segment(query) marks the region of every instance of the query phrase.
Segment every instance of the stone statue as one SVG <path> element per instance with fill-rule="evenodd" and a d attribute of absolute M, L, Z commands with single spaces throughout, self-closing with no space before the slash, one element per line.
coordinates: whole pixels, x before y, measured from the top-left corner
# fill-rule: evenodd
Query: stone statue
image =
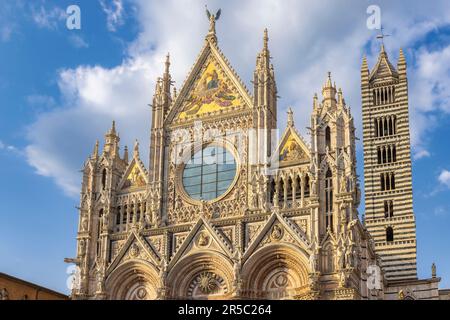
<path fill-rule="evenodd" d="M 434 262 L 433 262 L 431 267 L 432 271 L 432 278 L 436 278 L 437 275 L 436 270 L 436 266 Z"/>
<path fill-rule="evenodd" d="M 215 33 L 215 23 L 218 19 L 219 20 L 221 13 L 221 9 L 219 9 L 215 15 L 211 14 L 209 10 L 208 10 L 206 6 L 205 5 L 206 9 L 206 14 L 208 19 L 210 23 L 209 33 Z"/>
<path fill-rule="evenodd" d="M 277 189 L 276 187 L 273 197 L 273 203 L 274 207 L 278 207 L 279 205 L 278 201 L 279 197 L 279 194 Z"/>
<path fill-rule="evenodd" d="M 310 268 L 311 273 L 315 273 L 317 270 L 317 255 L 315 251 L 314 249 L 310 255 L 309 260 Z"/>

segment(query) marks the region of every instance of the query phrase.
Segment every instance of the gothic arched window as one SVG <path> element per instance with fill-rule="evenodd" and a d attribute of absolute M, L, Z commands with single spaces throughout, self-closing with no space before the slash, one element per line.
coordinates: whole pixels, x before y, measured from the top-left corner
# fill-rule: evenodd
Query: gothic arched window
<path fill-rule="evenodd" d="M 291 177 L 288 178 L 287 193 L 287 200 L 292 200 L 293 196 L 293 182 Z"/>
<path fill-rule="evenodd" d="M 274 204 L 274 197 L 276 186 L 276 184 L 274 180 L 272 179 L 270 184 L 269 193 L 269 199 L 270 203 Z"/>
<path fill-rule="evenodd" d="M 304 197 L 309 197 L 310 195 L 310 188 L 309 177 L 310 176 L 306 175 L 304 181 Z"/>
<path fill-rule="evenodd" d="M 389 242 L 393 242 L 394 240 L 394 235 L 393 228 L 391 227 L 387 227 L 386 230 L 386 241 Z"/>
<path fill-rule="evenodd" d="M 326 147 L 329 149 L 327 150 L 331 150 L 331 131 L 329 126 L 327 126 L 325 130 L 325 137 Z"/>

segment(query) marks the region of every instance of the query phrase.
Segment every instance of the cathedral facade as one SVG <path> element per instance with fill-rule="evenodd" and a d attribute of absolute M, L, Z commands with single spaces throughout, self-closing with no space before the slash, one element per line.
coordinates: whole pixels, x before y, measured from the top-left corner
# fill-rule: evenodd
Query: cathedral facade
<path fill-rule="evenodd" d="M 310 141 L 306 141 L 296 128 L 292 109 L 288 110 L 287 126 L 277 138 L 277 88 L 274 69 L 270 61 L 267 29 L 264 33 L 262 48 L 256 59 L 252 92 L 248 90 L 219 48 L 215 28 L 216 16 L 209 14 L 210 27 L 199 56 L 178 93 L 173 87 L 168 56 L 163 75 L 157 81 L 151 109 L 149 168 L 143 164 L 137 141 L 130 155 L 127 147 L 119 153 L 119 138 L 114 123 L 106 135 L 102 151 L 98 143 L 84 165 L 77 242 L 77 257 L 67 260 L 78 265 L 79 274 L 72 293 L 74 299 L 390 299 L 406 298 L 419 299 L 438 298 L 438 277 L 419 281 L 416 274 L 415 233 L 412 199 L 407 108 L 406 65 L 401 55 L 398 71 L 393 68 L 383 50 L 377 65 L 370 74 L 364 59 L 362 74 L 366 194 L 366 220 L 361 222 L 357 212 L 361 196 L 356 167 L 355 127 L 353 117 L 342 92 L 332 81 L 330 73 L 325 79 L 320 96 L 314 95 L 311 108 Z M 394 231 L 394 240 L 386 239 L 387 230 Z M 396 174 L 395 190 L 390 178 L 391 172 Z"/>

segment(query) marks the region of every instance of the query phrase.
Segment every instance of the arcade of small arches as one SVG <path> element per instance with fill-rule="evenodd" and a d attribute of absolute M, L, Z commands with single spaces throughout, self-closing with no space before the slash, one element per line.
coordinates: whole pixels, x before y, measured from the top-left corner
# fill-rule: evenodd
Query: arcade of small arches
<path fill-rule="evenodd" d="M 292 207 L 298 207 L 303 205 L 305 199 L 310 198 L 311 183 L 309 175 L 305 173 L 296 173 L 292 175 L 279 175 L 271 178 L 269 186 L 269 195 L 270 203 L 275 207 L 287 208 Z"/>
<path fill-rule="evenodd" d="M 385 86 L 373 89 L 373 99 L 374 105 L 381 105 L 393 103 L 395 102 L 395 86 Z"/>
<path fill-rule="evenodd" d="M 394 115 L 390 116 L 386 116 L 375 118 L 374 120 L 375 136 L 376 138 L 381 137 L 391 136 L 397 134 L 397 117 Z"/>

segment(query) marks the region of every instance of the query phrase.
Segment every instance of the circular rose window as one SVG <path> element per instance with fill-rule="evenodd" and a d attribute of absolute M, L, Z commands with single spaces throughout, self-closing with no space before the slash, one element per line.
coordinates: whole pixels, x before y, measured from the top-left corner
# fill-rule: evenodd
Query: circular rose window
<path fill-rule="evenodd" d="M 219 146 L 208 146 L 197 152 L 185 165 L 182 178 L 184 190 L 192 199 L 199 200 L 213 200 L 224 194 L 230 187 L 236 175 L 236 162 L 234 157 L 231 152 L 224 148 Z"/>

